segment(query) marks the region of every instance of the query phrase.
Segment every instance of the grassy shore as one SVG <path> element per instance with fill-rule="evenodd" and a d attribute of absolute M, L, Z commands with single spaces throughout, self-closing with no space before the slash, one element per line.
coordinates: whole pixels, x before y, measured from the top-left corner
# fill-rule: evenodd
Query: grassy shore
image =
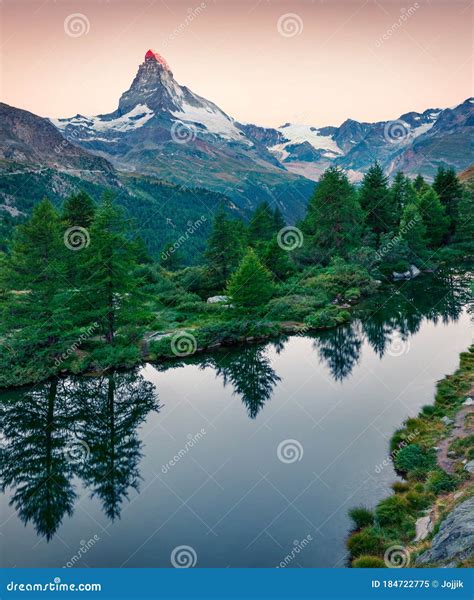
<path fill-rule="evenodd" d="M 442 521 L 457 505 L 474 495 L 474 483 L 471 476 L 464 468 L 466 462 L 474 459 L 474 437 L 472 433 L 474 421 L 474 407 L 465 404 L 466 400 L 474 391 L 474 345 L 460 355 L 460 365 L 457 371 L 438 382 L 434 405 L 424 406 L 417 418 L 411 418 L 393 435 L 390 446 L 391 457 L 396 470 L 406 481 L 393 483 L 394 494 L 380 501 L 373 511 L 363 507 L 356 507 L 349 512 L 355 527 L 347 542 L 352 566 L 358 568 L 368 567 L 381 568 L 392 565 L 389 556 L 391 549 L 398 547 L 399 559 L 415 567 L 416 557 L 428 548 Z M 425 539 L 415 542 L 417 518 L 429 516 L 435 527 Z M 457 566 L 473 566 L 474 562 L 472 558 Z"/>

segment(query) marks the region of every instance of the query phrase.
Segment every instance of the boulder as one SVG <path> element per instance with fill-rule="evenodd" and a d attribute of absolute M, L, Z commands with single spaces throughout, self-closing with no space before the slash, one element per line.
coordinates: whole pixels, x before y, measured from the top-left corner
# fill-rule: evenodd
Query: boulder
<path fill-rule="evenodd" d="M 442 566 L 447 563 L 453 564 L 471 557 L 474 552 L 474 496 L 459 505 L 453 510 L 441 524 L 438 532 L 433 538 L 431 548 L 419 556 L 416 561 L 420 565 L 433 563 Z"/>
<path fill-rule="evenodd" d="M 463 404 L 465 406 L 473 406 L 474 404 L 474 399 L 470 397 L 467 397 Z"/>
<path fill-rule="evenodd" d="M 472 474 L 474 474 L 474 460 L 470 460 L 472 461 L 467 462 L 464 467 L 464 470 Z M 473 516 L 474 518 L 474 515 Z"/>
<path fill-rule="evenodd" d="M 446 416 L 445 416 L 441 418 L 441 421 L 447 426 L 453 424 L 454 422 L 453 420 Z"/>
<path fill-rule="evenodd" d="M 414 540 L 416 542 L 422 541 L 427 538 L 429 534 L 433 531 L 434 525 L 430 514 L 420 518 L 416 522 L 416 536 Z"/>
<path fill-rule="evenodd" d="M 228 303 L 229 301 L 229 297 L 225 295 L 218 295 L 210 297 L 207 299 L 207 303 L 211 304 L 218 303 Z"/>

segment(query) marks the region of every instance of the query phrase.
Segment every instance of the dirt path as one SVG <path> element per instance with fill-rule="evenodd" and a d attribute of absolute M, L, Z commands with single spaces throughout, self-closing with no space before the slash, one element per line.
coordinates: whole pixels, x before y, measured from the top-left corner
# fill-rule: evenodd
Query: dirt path
<path fill-rule="evenodd" d="M 470 406 L 464 406 L 457 414 L 453 425 L 449 435 L 438 443 L 437 461 L 440 467 L 448 473 L 453 473 L 455 464 L 460 459 L 458 458 L 448 456 L 449 447 L 452 441 L 459 438 L 463 438 L 474 434 L 474 425 L 470 426 L 466 425 L 466 417 L 471 414 L 474 414 L 474 405 Z M 474 396 L 474 386 L 473 386 L 467 396 L 473 398 Z M 470 423 L 474 423 L 473 419 Z"/>

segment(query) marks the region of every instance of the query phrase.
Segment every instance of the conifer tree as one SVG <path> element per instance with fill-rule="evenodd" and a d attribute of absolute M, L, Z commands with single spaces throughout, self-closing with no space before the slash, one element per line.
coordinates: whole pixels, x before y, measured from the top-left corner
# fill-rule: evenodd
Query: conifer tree
<path fill-rule="evenodd" d="M 263 242 L 270 240 L 275 231 L 275 215 L 271 209 L 267 202 L 262 202 L 255 210 L 250 221 L 248 230 L 250 243 L 255 246 Z"/>
<path fill-rule="evenodd" d="M 459 213 L 455 239 L 458 242 L 474 244 L 474 182 L 471 181 L 463 186 L 463 191 L 459 205 Z"/>
<path fill-rule="evenodd" d="M 391 204 L 391 209 L 393 210 L 395 219 L 395 225 L 398 226 L 404 208 L 407 204 L 416 202 L 416 191 L 413 184 L 411 182 L 400 170 L 395 176 L 390 190 Z"/>
<path fill-rule="evenodd" d="M 462 194 L 462 186 L 459 181 L 453 168 L 444 169 L 443 167 L 439 167 L 433 184 L 433 188 L 437 193 L 445 209 L 450 222 L 449 231 L 451 235 L 455 230 L 458 218 L 458 207 Z"/>
<path fill-rule="evenodd" d="M 48 199 L 44 199 L 34 208 L 30 219 L 23 225 L 19 226 L 14 237 L 12 252 L 7 269 L 5 284 L 10 291 L 10 300 L 4 325 L 7 331 L 15 330 L 15 340 L 22 348 L 27 350 L 26 359 L 35 358 L 35 367 L 40 368 L 52 368 L 56 356 L 65 350 L 69 340 L 74 334 L 70 309 L 71 293 L 67 287 L 64 256 L 68 251 L 63 240 L 61 222 L 58 214 Z"/>
<path fill-rule="evenodd" d="M 359 196 L 361 207 L 365 214 L 366 223 L 372 232 L 374 232 L 378 241 L 381 234 L 386 233 L 393 230 L 396 225 L 396 210 L 392 203 L 392 199 L 388 185 L 388 180 L 379 164 L 376 162 L 367 172 L 364 176 L 360 190 Z"/>
<path fill-rule="evenodd" d="M 408 204 L 404 209 L 401 217 L 399 235 L 408 245 L 415 258 L 422 259 L 426 253 L 426 229 L 418 207 L 416 204 Z"/>
<path fill-rule="evenodd" d="M 267 269 L 262 265 L 253 249 L 249 248 L 246 254 L 241 261 L 237 269 L 231 278 L 228 287 L 228 293 L 231 298 L 234 305 L 238 307 L 251 310 L 265 305 L 270 299 L 273 293 L 273 287 L 271 275 Z"/>
<path fill-rule="evenodd" d="M 414 179 L 413 184 L 414 189 L 419 193 L 426 190 L 427 187 L 429 187 L 425 180 L 424 179 L 421 174 L 418 174 L 416 178 Z"/>
<path fill-rule="evenodd" d="M 74 194 L 67 198 L 64 204 L 62 214 L 62 218 L 69 228 L 75 226 L 80 227 L 89 228 L 94 218 L 95 206 L 91 197 L 83 191 L 78 192 L 80 193 Z"/>
<path fill-rule="evenodd" d="M 294 266 L 290 259 L 286 250 L 282 249 L 278 243 L 276 234 L 265 246 L 261 255 L 263 263 L 268 270 L 273 274 L 276 279 L 283 280 L 287 278 L 294 270 Z"/>
<path fill-rule="evenodd" d="M 243 222 L 229 219 L 225 211 L 221 208 L 216 214 L 214 219 L 212 232 L 208 240 L 205 256 L 211 280 L 216 289 L 220 290 L 224 288 L 230 275 L 236 268 L 242 256 L 245 245 Z"/>
<path fill-rule="evenodd" d="M 135 324 L 137 305 L 140 294 L 139 287 L 140 282 L 136 274 L 135 246 L 127 237 L 127 227 L 122 212 L 113 204 L 111 195 L 105 193 L 102 205 L 98 209 L 90 231 L 90 244 L 83 252 L 84 288 L 83 315 L 89 322 L 97 322 L 107 342 L 113 343 L 118 328 L 123 325 Z"/>
<path fill-rule="evenodd" d="M 426 237 L 427 245 L 432 248 L 436 248 L 440 246 L 447 233 L 449 225 L 449 220 L 446 216 L 444 207 L 441 203 L 438 194 L 429 186 L 427 190 L 421 193 L 419 201 L 419 208 L 426 230 Z"/>
<path fill-rule="evenodd" d="M 313 195 L 309 202 L 307 213 L 301 225 L 304 232 L 310 239 L 310 243 L 322 251 L 326 261 L 333 255 L 345 257 L 360 241 L 362 229 L 363 215 L 354 189 L 344 172 L 335 167 L 330 167 L 321 177 Z"/>

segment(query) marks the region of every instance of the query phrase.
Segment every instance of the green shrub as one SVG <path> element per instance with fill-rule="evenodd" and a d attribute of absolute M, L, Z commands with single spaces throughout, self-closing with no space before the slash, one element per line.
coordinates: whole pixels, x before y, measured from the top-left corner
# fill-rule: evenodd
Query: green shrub
<path fill-rule="evenodd" d="M 352 565 L 353 568 L 386 568 L 386 565 L 383 559 L 375 556 L 363 555 L 353 560 Z"/>
<path fill-rule="evenodd" d="M 383 536 L 377 528 L 373 527 L 368 527 L 350 536 L 347 542 L 348 548 L 352 556 L 356 557 L 364 555 L 375 555 L 383 553 L 385 545 Z"/>
<path fill-rule="evenodd" d="M 418 444 L 410 444 L 400 449 L 395 456 L 394 463 L 398 472 L 405 474 L 412 473 L 417 477 L 422 476 L 431 470 L 436 466 L 436 454 L 434 450 L 424 451 Z"/>
<path fill-rule="evenodd" d="M 409 491 L 405 497 L 409 505 L 409 507 L 415 511 L 423 510 L 427 508 L 431 504 L 432 498 L 429 494 L 420 493 L 415 491 Z"/>
<path fill-rule="evenodd" d="M 315 310 L 321 306 L 321 304 L 315 296 L 309 295 L 287 295 L 289 296 L 275 298 L 269 302 L 267 315 L 269 319 L 281 321 L 284 320 L 291 320 L 302 321 Z M 324 301 L 323 306 L 326 305 Z"/>
<path fill-rule="evenodd" d="M 355 524 L 358 529 L 369 526 L 374 524 L 374 515 L 368 508 L 362 507 L 355 507 L 349 511 L 349 517 L 353 520 Z"/>
<path fill-rule="evenodd" d="M 309 328 L 316 329 L 325 329 L 334 327 L 350 320 L 350 313 L 346 310 L 339 309 L 335 306 L 331 306 L 317 311 L 305 318 L 304 322 Z"/>
<path fill-rule="evenodd" d="M 410 515 L 410 506 L 405 496 L 397 495 L 393 495 L 381 501 L 375 509 L 375 515 L 378 525 L 382 527 L 401 527 Z"/>
<path fill-rule="evenodd" d="M 361 291 L 358 287 L 354 287 L 346 290 L 343 295 L 344 299 L 351 303 L 355 303 L 359 301 L 361 297 Z"/>
<path fill-rule="evenodd" d="M 396 481 L 398 482 L 393 483 L 391 487 L 395 493 L 403 493 L 407 492 L 410 488 L 409 484 L 405 482 L 400 482 Z"/>
<path fill-rule="evenodd" d="M 437 469 L 430 474 L 426 482 L 426 490 L 435 494 L 438 494 L 444 492 L 449 492 L 455 490 L 459 482 L 457 477 L 451 475 L 440 469 Z"/>

